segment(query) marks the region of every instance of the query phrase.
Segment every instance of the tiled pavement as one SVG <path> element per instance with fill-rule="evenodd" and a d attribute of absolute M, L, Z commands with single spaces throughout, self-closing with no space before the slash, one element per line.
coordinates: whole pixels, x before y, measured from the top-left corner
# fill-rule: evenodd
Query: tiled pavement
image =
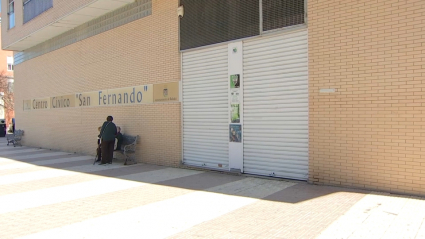
<path fill-rule="evenodd" d="M 125 166 L 117 162 L 109 166 L 92 165 L 93 157 L 33 148 L 6 146 L 5 139 L 0 137 L 0 238 L 197 238 L 425 238 L 425 202 L 423 198 L 401 196 L 332 187 L 316 186 L 301 182 L 263 179 L 217 173 L 140 164 Z"/>

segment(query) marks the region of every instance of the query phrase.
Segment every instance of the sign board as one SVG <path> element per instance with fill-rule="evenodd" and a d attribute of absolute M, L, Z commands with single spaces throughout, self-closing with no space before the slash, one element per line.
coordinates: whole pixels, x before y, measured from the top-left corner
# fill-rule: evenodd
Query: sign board
<path fill-rule="evenodd" d="M 159 84 L 155 84 L 154 87 L 153 102 L 157 103 L 160 102 L 176 102 L 180 101 L 179 97 L 180 91 L 180 87 L 179 82 L 173 82 L 171 83 Z"/>
<path fill-rule="evenodd" d="M 180 102 L 180 82 L 170 82 L 172 83 L 152 84 L 137 86 L 103 90 L 79 93 L 68 95 L 56 96 L 47 98 L 43 98 L 28 100 L 24 100 L 23 111 L 38 109 L 56 109 L 61 108 L 82 107 L 105 106 L 121 105 L 144 104 L 159 102 Z"/>

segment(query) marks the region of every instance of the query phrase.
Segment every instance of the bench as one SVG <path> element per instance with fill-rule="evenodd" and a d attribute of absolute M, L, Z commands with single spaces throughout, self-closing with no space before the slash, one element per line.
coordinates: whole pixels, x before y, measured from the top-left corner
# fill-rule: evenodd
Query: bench
<path fill-rule="evenodd" d="M 13 143 L 14 147 L 17 145 L 18 145 L 22 146 L 21 142 L 23 134 L 24 136 L 24 131 L 22 130 L 17 130 L 12 134 L 6 134 L 7 141 L 7 145 L 10 145 L 8 144 Z"/>
<path fill-rule="evenodd" d="M 136 164 L 135 158 L 133 157 L 136 151 L 136 147 L 137 141 L 139 137 L 138 135 L 136 136 L 132 136 L 123 134 L 123 140 L 121 146 L 121 150 L 114 151 L 114 152 L 122 154 L 125 158 L 124 166 L 125 165 Z"/>

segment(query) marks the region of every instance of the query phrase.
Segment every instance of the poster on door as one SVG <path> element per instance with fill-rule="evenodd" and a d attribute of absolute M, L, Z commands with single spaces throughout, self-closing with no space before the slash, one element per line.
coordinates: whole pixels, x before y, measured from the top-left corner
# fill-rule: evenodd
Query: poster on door
<path fill-rule="evenodd" d="M 231 123 L 240 123 L 240 105 L 238 104 L 231 104 L 231 118 L 230 116 Z"/>
<path fill-rule="evenodd" d="M 230 87 L 231 89 L 235 89 L 240 88 L 240 75 L 238 74 L 233 74 L 235 75 L 230 75 Z"/>
<path fill-rule="evenodd" d="M 229 140 L 230 142 L 241 143 L 242 141 L 242 126 L 239 124 L 234 124 L 236 125 L 231 124 L 229 128 Z"/>
<path fill-rule="evenodd" d="M 240 88 L 241 84 L 240 79 L 240 75 L 238 74 L 233 74 L 235 75 L 230 75 L 230 123 L 241 123 L 240 111 L 241 99 Z"/>

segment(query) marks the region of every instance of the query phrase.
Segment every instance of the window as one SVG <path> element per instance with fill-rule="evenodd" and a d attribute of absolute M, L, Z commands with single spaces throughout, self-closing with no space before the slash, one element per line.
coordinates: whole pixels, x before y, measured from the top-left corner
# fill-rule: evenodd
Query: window
<path fill-rule="evenodd" d="M 7 71 L 13 71 L 14 65 L 14 61 L 13 57 L 7 57 Z"/>
<path fill-rule="evenodd" d="M 184 16 L 180 21 L 181 50 L 193 48 L 223 42 L 259 35 L 259 0 L 182 0 L 180 1 L 184 8 Z"/>
<path fill-rule="evenodd" d="M 8 93 L 13 93 L 14 79 L 9 79 L 8 82 Z"/>
<path fill-rule="evenodd" d="M 53 0 L 24 0 L 23 3 L 23 22 L 26 23 L 47 10 L 53 7 Z"/>
<path fill-rule="evenodd" d="M 14 0 L 9 0 L 8 15 L 9 25 L 9 29 L 13 28 L 15 25 L 15 21 L 14 4 Z"/>
<path fill-rule="evenodd" d="M 296 25 L 304 24 L 305 0 L 204 0 L 180 0 L 181 5 L 184 7 L 184 15 L 180 20 L 180 49 L 184 50 L 229 41 L 260 35 L 264 32 Z"/>
<path fill-rule="evenodd" d="M 304 24 L 304 0 L 262 0 L 263 18 L 263 30 L 265 31 L 277 29 L 300 24 Z"/>

